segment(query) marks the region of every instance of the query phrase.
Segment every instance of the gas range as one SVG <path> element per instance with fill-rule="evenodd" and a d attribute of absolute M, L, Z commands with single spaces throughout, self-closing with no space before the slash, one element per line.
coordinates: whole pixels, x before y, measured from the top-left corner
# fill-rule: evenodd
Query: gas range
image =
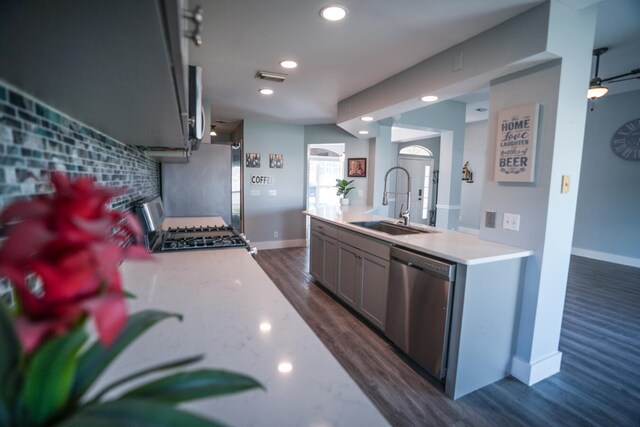
<path fill-rule="evenodd" d="M 150 252 L 162 252 L 192 250 L 238 248 L 246 248 L 255 256 L 258 250 L 249 246 L 249 242 L 244 235 L 239 233 L 231 226 L 226 225 L 220 226 L 190 226 L 162 229 L 162 224 L 165 218 L 162 201 L 159 197 L 140 204 L 135 208 L 145 230 L 145 243 Z"/>
<path fill-rule="evenodd" d="M 184 250 L 207 249 L 236 248 L 248 246 L 247 242 L 232 226 L 202 226 L 198 227 L 184 227 L 170 228 L 166 230 L 157 231 L 154 236 L 150 241 L 149 249 L 153 252 L 177 251 Z"/>

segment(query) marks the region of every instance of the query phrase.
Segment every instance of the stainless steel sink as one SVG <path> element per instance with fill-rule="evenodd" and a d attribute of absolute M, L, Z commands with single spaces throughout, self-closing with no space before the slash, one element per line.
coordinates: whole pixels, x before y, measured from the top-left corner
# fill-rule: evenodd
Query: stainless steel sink
<path fill-rule="evenodd" d="M 353 225 L 366 228 L 373 230 L 382 232 L 393 235 L 415 234 L 426 233 L 433 233 L 434 231 L 425 230 L 388 222 L 384 221 L 361 221 L 359 222 L 352 222 L 349 224 Z"/>

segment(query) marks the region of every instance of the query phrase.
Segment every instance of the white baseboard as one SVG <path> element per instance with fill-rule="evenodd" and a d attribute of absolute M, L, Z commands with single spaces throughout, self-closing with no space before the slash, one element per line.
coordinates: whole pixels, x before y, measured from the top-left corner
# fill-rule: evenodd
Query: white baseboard
<path fill-rule="evenodd" d="M 513 376 L 522 382 L 530 386 L 559 372 L 561 363 L 562 355 L 561 351 L 556 353 L 546 358 L 532 364 L 526 362 L 515 356 L 512 359 L 511 375 Z"/>
<path fill-rule="evenodd" d="M 307 247 L 307 239 L 296 239 L 294 240 L 281 240 L 277 241 L 255 242 L 251 242 L 251 245 L 255 245 L 258 250 L 278 249 L 296 247 Z"/>
<path fill-rule="evenodd" d="M 571 252 L 573 256 L 574 255 L 594 259 L 633 267 L 640 268 L 640 259 L 636 258 L 596 251 L 573 247 Z"/>
<path fill-rule="evenodd" d="M 480 231 L 479 229 L 470 228 L 466 227 L 458 227 L 458 231 L 461 232 L 474 235 L 479 235 Z"/>

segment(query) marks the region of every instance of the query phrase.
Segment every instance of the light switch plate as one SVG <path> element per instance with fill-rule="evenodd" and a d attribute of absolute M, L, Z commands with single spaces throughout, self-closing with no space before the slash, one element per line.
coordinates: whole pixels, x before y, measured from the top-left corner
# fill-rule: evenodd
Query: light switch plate
<path fill-rule="evenodd" d="M 504 213 L 503 220 L 503 229 L 515 231 L 519 231 L 520 217 L 520 215 L 507 213 Z"/>

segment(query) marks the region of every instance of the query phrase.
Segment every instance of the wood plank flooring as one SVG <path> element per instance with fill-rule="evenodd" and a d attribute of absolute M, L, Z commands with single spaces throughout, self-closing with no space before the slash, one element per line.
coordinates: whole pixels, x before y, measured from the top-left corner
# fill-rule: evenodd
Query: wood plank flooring
<path fill-rule="evenodd" d="M 290 248 L 260 251 L 256 259 L 277 286 L 350 375 L 393 426 L 640 426 L 640 270 L 574 256 L 571 262 L 560 347 L 563 354 L 561 372 L 531 387 L 509 377 L 455 401 L 446 396 L 438 382 L 408 363 L 386 339 L 364 324 L 348 309 L 315 284 L 308 272 L 308 248 Z"/>

